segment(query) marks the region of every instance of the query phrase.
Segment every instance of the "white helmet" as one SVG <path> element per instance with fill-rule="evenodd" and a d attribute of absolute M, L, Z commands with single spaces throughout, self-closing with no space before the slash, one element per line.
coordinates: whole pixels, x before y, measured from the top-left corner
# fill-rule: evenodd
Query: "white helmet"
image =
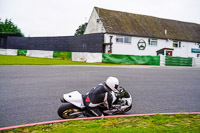
<path fill-rule="evenodd" d="M 106 83 L 107 86 L 114 91 L 119 91 L 117 89 L 119 85 L 119 80 L 115 77 L 108 77 L 105 83 Z"/>

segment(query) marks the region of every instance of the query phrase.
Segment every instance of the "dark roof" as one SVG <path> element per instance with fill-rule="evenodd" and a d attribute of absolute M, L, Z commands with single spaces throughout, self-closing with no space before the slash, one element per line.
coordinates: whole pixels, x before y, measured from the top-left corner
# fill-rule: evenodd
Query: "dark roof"
<path fill-rule="evenodd" d="M 162 48 L 162 49 L 155 51 L 158 53 L 165 50 L 169 50 L 173 51 L 175 49 L 169 48 Z"/>
<path fill-rule="evenodd" d="M 159 38 L 166 39 L 170 39 L 183 41 L 196 42 L 200 42 L 200 25 L 198 24 L 173 20 L 159 18 L 150 16 L 134 14 L 130 13 L 123 12 L 104 9 L 95 7 L 96 10 L 99 15 L 100 18 L 107 33 L 136 36 L 145 37 Z M 165 36 L 165 30 L 167 30 L 167 34 Z"/>

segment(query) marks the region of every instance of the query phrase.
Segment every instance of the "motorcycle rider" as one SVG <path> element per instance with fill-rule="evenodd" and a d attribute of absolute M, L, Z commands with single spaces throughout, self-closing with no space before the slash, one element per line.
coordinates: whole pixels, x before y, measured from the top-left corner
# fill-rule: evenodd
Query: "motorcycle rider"
<path fill-rule="evenodd" d="M 102 105 L 108 109 L 112 109 L 112 100 L 113 100 L 112 96 L 111 91 L 118 92 L 119 80 L 115 77 L 108 77 L 106 81 L 100 84 L 96 87 L 90 90 L 91 91 L 87 93 L 84 99 L 84 102 L 86 107 L 88 111 L 84 112 L 84 115 L 89 117 L 100 116 L 104 116 L 103 113 L 99 107 L 99 105 Z"/>

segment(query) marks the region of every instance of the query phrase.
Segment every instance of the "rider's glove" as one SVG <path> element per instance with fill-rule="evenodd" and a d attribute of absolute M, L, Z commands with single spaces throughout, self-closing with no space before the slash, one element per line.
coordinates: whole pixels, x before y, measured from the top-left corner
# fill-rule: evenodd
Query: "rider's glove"
<path fill-rule="evenodd" d="M 115 93 L 115 97 L 118 99 L 120 96 L 120 94 L 116 92 Z"/>

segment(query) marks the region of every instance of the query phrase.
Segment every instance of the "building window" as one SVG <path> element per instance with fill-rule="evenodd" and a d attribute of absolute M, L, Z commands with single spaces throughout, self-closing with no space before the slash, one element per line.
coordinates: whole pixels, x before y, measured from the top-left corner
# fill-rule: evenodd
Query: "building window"
<path fill-rule="evenodd" d="M 179 41 L 173 41 L 173 47 L 176 48 L 180 48 L 181 46 L 181 42 Z"/>
<path fill-rule="evenodd" d="M 197 45 L 200 49 L 200 43 L 195 43 L 195 45 Z"/>
<path fill-rule="evenodd" d="M 131 37 L 125 36 L 124 39 L 124 43 L 131 43 Z"/>
<path fill-rule="evenodd" d="M 153 38 L 150 39 L 149 37 L 149 45 L 153 46 L 157 46 L 157 39 Z"/>
<path fill-rule="evenodd" d="M 119 43 L 124 43 L 131 44 L 131 37 L 127 36 L 117 36 L 116 38 L 116 42 Z"/>
<path fill-rule="evenodd" d="M 123 36 L 117 36 L 116 38 L 116 42 L 121 43 L 123 43 Z"/>

